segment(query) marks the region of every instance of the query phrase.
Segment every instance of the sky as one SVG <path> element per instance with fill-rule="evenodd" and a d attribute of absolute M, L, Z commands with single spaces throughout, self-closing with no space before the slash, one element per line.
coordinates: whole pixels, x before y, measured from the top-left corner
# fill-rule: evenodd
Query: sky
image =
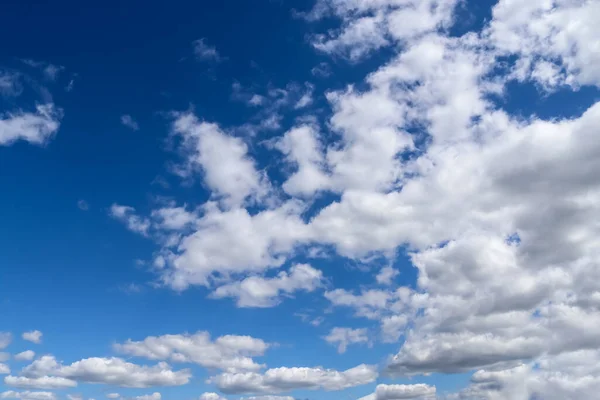
<path fill-rule="evenodd" d="M 600 390 L 600 140 L 600 2 L 594 0 L 338 0 L 105 1 L 100 5 L 65 0 L 51 3 L 5 1 L 0 18 L 0 399 L 43 400 L 554 400 L 595 398 Z"/>

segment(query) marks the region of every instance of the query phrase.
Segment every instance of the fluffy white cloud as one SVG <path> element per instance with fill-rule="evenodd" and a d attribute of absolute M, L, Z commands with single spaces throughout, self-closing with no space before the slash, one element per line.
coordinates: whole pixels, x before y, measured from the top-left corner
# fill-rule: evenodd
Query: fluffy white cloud
<path fill-rule="evenodd" d="M 324 340 L 331 344 L 338 345 L 338 353 L 345 353 L 347 349 L 348 345 L 353 344 L 365 343 L 369 343 L 368 333 L 366 328 L 358 329 L 335 327 L 330 332 L 328 335 L 324 337 Z"/>
<path fill-rule="evenodd" d="M 199 400 L 228 400 L 214 392 L 206 392 L 208 393 L 204 393 L 200 396 Z"/>
<path fill-rule="evenodd" d="M 10 368 L 7 364 L 1 363 L 0 363 L 0 375 L 4 375 L 12 373 L 11 372 Z"/>
<path fill-rule="evenodd" d="M 62 112 L 51 103 L 48 104 L 38 105 L 35 112 L 26 112 L 20 111 L 0 114 L 0 146 L 7 146 L 12 144 L 17 141 L 22 140 L 37 145 L 45 145 L 59 129 Z"/>
<path fill-rule="evenodd" d="M 34 377 L 18 376 L 13 376 L 9 375 L 4 378 L 4 382 L 6 385 L 20 388 L 47 389 L 60 389 L 73 387 L 77 386 L 77 382 L 73 380 L 62 377 L 52 376 L 38 376 Z"/>
<path fill-rule="evenodd" d="M 282 138 L 276 143 L 276 148 L 286 155 L 287 161 L 297 166 L 297 171 L 288 177 L 287 181 L 282 185 L 283 189 L 289 194 L 299 196 L 309 196 L 320 190 L 328 188 L 329 184 L 329 179 L 324 170 L 325 161 L 322 146 L 319 139 L 318 134 L 314 127 L 309 125 L 303 125 L 292 129 L 284 134 Z"/>
<path fill-rule="evenodd" d="M 408 399 L 425 400 L 429 399 L 433 400 L 436 399 L 436 387 L 424 384 L 400 385 L 386 385 L 382 384 L 377 386 L 374 393 L 364 397 L 358 400 L 397 400 Z"/>
<path fill-rule="evenodd" d="M 380 270 L 380 272 L 376 275 L 376 279 L 377 283 L 384 285 L 391 285 L 394 279 L 399 273 L 397 270 L 391 267 L 385 267 Z"/>
<path fill-rule="evenodd" d="M 216 384 L 221 391 L 232 394 L 257 393 L 276 393 L 298 389 L 313 390 L 321 389 L 328 391 L 334 391 L 370 383 L 374 381 L 378 375 L 376 366 L 362 365 L 343 371 L 319 368 L 296 367 L 290 368 L 284 367 L 269 369 L 262 373 L 249 372 L 243 373 L 225 373 L 211 378 L 210 382 Z"/>
<path fill-rule="evenodd" d="M 123 125 L 128 128 L 135 131 L 139 130 L 139 124 L 134 119 L 131 115 L 126 114 L 121 116 L 120 120 L 122 125 Z"/>
<path fill-rule="evenodd" d="M 210 286 L 212 278 L 217 271 L 221 279 L 248 272 L 261 272 L 268 268 L 281 266 L 299 241 L 307 236 L 307 229 L 299 215 L 304 208 L 302 204 L 292 201 L 282 204 L 279 208 L 266 210 L 252 215 L 245 209 L 220 210 L 215 203 L 205 204 L 203 217 L 196 221 L 197 230 L 181 239 L 178 243 L 175 250 L 165 249 L 158 259 L 159 264 L 164 267 L 161 272 L 164 283 L 178 290 L 186 289 L 190 285 L 203 285 Z"/>
<path fill-rule="evenodd" d="M 594 1 L 564 0 L 557 1 L 533 0 L 522 6 L 515 0 L 501 0 L 493 7 L 493 17 L 487 33 L 492 44 L 503 54 L 513 54 L 519 57 L 515 72 L 518 79 L 533 79 L 545 86 L 553 88 L 561 84 L 576 86 L 588 84 L 600 86 L 600 73 L 594 66 L 600 62 L 600 29 L 595 22 L 600 16 L 600 4 Z"/>
<path fill-rule="evenodd" d="M 282 271 L 274 278 L 266 278 L 253 276 L 238 282 L 227 284 L 219 287 L 210 295 L 215 298 L 233 297 L 237 299 L 237 305 L 240 307 L 271 307 L 277 305 L 281 300 L 281 296 L 290 295 L 297 291 L 301 291 L 312 292 L 322 284 L 323 278 L 322 272 L 306 264 L 297 264 L 292 266 L 288 272 Z"/>
<path fill-rule="evenodd" d="M 27 350 L 25 351 L 24 351 L 15 355 L 14 356 L 15 360 L 22 361 L 28 361 L 32 360 L 35 356 L 35 352 L 31 350 Z"/>
<path fill-rule="evenodd" d="M 178 335 L 165 335 L 157 337 L 148 337 L 142 341 L 135 341 L 129 340 L 122 344 L 114 345 L 115 350 L 124 354 L 156 360 L 171 360 L 175 362 L 182 362 L 195 363 L 207 368 L 215 368 L 227 370 L 257 370 L 263 367 L 254 361 L 251 357 L 262 356 L 269 347 L 264 341 L 248 336 L 227 335 L 219 337 L 212 341 L 208 332 L 198 332 L 192 335 L 188 334 Z"/>
<path fill-rule="evenodd" d="M 28 391 L 19 392 L 11 391 L 0 392 L 0 399 L 8 399 L 31 400 L 56 400 L 57 396 L 53 393 L 49 392 L 45 392 L 35 391 L 36 392 Z"/>
<path fill-rule="evenodd" d="M 10 354 L 6 352 L 0 352 L 0 362 L 2 362 L 6 361 L 10 359 Z"/>
<path fill-rule="evenodd" d="M 33 331 L 24 332 L 22 335 L 22 339 L 36 344 L 40 344 L 42 339 L 43 334 L 41 331 L 37 330 L 33 330 Z"/>
<path fill-rule="evenodd" d="M 168 364 L 161 362 L 154 366 L 142 366 L 127 362 L 119 358 L 86 358 L 68 365 L 59 364 L 53 356 L 43 356 L 22 370 L 23 377 L 14 377 L 16 383 L 21 378 L 25 383 L 25 378 L 36 379 L 51 379 L 66 378 L 68 382 L 101 383 L 124 387 L 143 388 L 155 386 L 177 386 L 187 384 L 192 376 L 188 369 L 173 371 Z"/>
<path fill-rule="evenodd" d="M 248 156 L 248 148 L 242 139 L 228 135 L 216 124 L 200 121 L 195 115 L 187 113 L 179 115 L 173 123 L 173 132 L 182 139 L 182 150 L 187 159 L 182 174 L 188 175 L 195 170 L 201 170 L 204 175 L 204 182 L 223 203 L 231 207 L 240 206 L 248 199 L 258 200 L 266 196 L 269 190 L 268 184 L 263 173 L 256 170 L 254 162 Z"/>

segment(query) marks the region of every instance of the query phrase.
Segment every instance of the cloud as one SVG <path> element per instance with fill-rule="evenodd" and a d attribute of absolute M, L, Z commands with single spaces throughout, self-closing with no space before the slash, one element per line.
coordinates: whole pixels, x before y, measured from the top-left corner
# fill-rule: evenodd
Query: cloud
<path fill-rule="evenodd" d="M 37 330 L 33 330 L 33 331 L 24 332 L 22 335 L 22 339 L 36 344 L 40 344 L 42 339 L 43 334 L 41 331 Z"/>
<path fill-rule="evenodd" d="M 111 207 L 109 212 L 110 216 L 125 223 L 128 229 L 133 232 L 138 233 L 144 236 L 148 236 L 151 225 L 150 221 L 146 218 L 142 218 L 135 214 L 135 209 L 132 207 L 117 204 L 113 204 Z"/>
<path fill-rule="evenodd" d="M 6 348 L 12 341 L 12 334 L 9 332 L 0 332 L 0 350 L 2 350 Z"/>
<path fill-rule="evenodd" d="M 182 139 L 182 151 L 187 157 L 184 173 L 188 175 L 193 171 L 199 170 L 203 172 L 205 183 L 221 201 L 225 205 L 232 207 L 240 206 L 247 200 L 258 200 L 267 195 L 269 188 L 264 175 L 256 170 L 254 161 L 248 157 L 248 148 L 242 139 L 228 135 L 215 124 L 200 121 L 193 114 L 180 114 L 173 124 L 173 132 Z"/>
<path fill-rule="evenodd" d="M 493 19 L 485 32 L 490 41 L 501 54 L 516 55 L 519 61 L 515 66 L 515 77 L 520 80 L 531 79 L 552 90 L 561 85 L 570 85 L 576 87 L 587 84 L 600 86 L 600 72 L 591 66 L 600 62 L 600 55 L 585 43 L 597 43 L 600 38 L 600 30 L 594 27 L 594 23 L 600 14 L 600 5 L 594 2 L 568 0 L 555 4 L 539 0 L 529 2 L 526 7 L 516 7 L 512 1 L 501 0 L 493 7 Z M 571 21 L 578 21 L 577 25 L 573 25 Z"/>
<path fill-rule="evenodd" d="M 77 386 L 77 382 L 73 380 L 62 377 L 50 376 L 38 376 L 34 377 L 16 376 L 9 375 L 4 378 L 4 382 L 6 385 L 20 388 L 47 389 L 61 389 L 75 387 Z"/>
<path fill-rule="evenodd" d="M 196 58 L 201 61 L 208 61 L 217 63 L 222 61 L 223 59 L 215 47 L 208 44 L 205 38 L 195 40 L 192 44 L 193 46 L 193 51 Z"/>
<path fill-rule="evenodd" d="M 384 285 L 391 285 L 395 277 L 398 276 L 399 272 L 395 269 L 391 267 L 385 267 L 380 270 L 380 272 L 376 275 L 376 279 L 377 283 Z"/>
<path fill-rule="evenodd" d="M 0 95 L 5 96 L 12 97 L 16 97 L 20 95 L 23 91 L 23 87 L 21 83 L 21 75 L 17 72 L 5 70 L 0 69 Z"/>
<path fill-rule="evenodd" d="M 239 373 L 225 373 L 211 378 L 210 382 L 216 384 L 219 389 L 225 393 L 232 394 L 271 393 L 276 393 L 298 389 L 336 391 L 373 382 L 378 376 L 376 367 L 364 364 L 344 371 L 338 371 L 329 369 L 317 368 L 295 367 L 291 368 L 285 367 L 270 369 L 261 374 L 253 372 Z"/>
<path fill-rule="evenodd" d="M 208 393 L 204 393 L 200 396 L 199 400 L 227 400 L 223 397 L 222 397 L 216 393 L 212 392 L 206 392 Z"/>
<path fill-rule="evenodd" d="M 369 340 L 366 328 L 357 329 L 334 327 L 328 335 L 324 337 L 325 341 L 331 344 L 338 344 L 338 353 L 342 354 L 346 352 L 348 345 L 353 344 L 365 343 L 369 343 Z"/>
<path fill-rule="evenodd" d="M 59 129 L 62 111 L 56 108 L 53 103 L 42 105 L 38 105 L 35 112 L 27 112 L 19 111 L 0 114 L 0 146 L 8 146 L 17 141 L 22 140 L 35 145 L 44 145 L 50 140 Z"/>
<path fill-rule="evenodd" d="M 43 356 L 22 370 L 24 377 L 14 378 L 25 381 L 25 377 L 31 379 L 43 379 L 48 376 L 55 376 L 51 379 L 65 378 L 65 381 L 113 385 L 122 387 L 141 388 L 156 386 L 180 386 L 188 383 L 192 375 L 188 369 L 173 371 L 168 364 L 162 362 L 152 366 L 142 366 L 127 362 L 119 358 L 86 358 L 68 365 L 59 364 L 53 356 Z"/>
<path fill-rule="evenodd" d="M 122 344 L 114 345 L 115 350 L 124 354 L 156 360 L 169 360 L 176 362 L 196 363 L 206 368 L 215 368 L 227 370 L 257 370 L 263 367 L 254 361 L 251 357 L 262 356 L 269 347 L 264 341 L 248 336 L 227 335 L 219 337 L 212 341 L 208 332 L 198 332 L 192 335 L 188 334 L 178 335 L 166 335 L 155 337 L 148 337 L 142 341 L 135 341 L 129 340 Z"/>
<path fill-rule="evenodd" d="M 89 209 L 89 205 L 87 201 L 83 200 L 79 200 L 77 203 L 78 208 L 83 211 L 88 211 Z"/>
<path fill-rule="evenodd" d="M 55 394 L 50 392 L 39 392 L 26 391 L 22 392 L 8 391 L 0 392 L 0 399 L 8 399 L 31 400 L 56 400 L 57 398 Z"/>
<path fill-rule="evenodd" d="M 120 117 L 121 124 L 130 129 L 134 131 L 138 131 L 140 129 L 139 126 L 138 122 L 135 121 L 131 115 L 125 114 Z"/>
<path fill-rule="evenodd" d="M 0 364 L 0 375 L 10 374 L 11 372 L 10 368 L 7 364 L 1 363 Z"/>
<path fill-rule="evenodd" d="M 292 266 L 288 272 L 282 271 L 274 278 L 250 277 L 238 282 L 227 284 L 219 287 L 212 293 L 211 297 L 218 298 L 230 297 L 237 298 L 237 307 L 272 307 L 278 304 L 281 300 L 282 295 L 290 295 L 296 291 L 302 291 L 311 292 L 322 285 L 323 275 L 321 271 L 317 270 L 306 264 L 297 264 Z"/>
<path fill-rule="evenodd" d="M 35 356 L 35 352 L 31 350 L 27 350 L 17 354 L 14 356 L 15 360 L 22 361 L 28 361 L 32 360 Z"/>
<path fill-rule="evenodd" d="M 425 400 L 429 399 L 433 400 L 436 399 L 436 387 L 424 384 L 398 385 L 388 385 L 382 384 L 377 386 L 375 392 L 372 394 L 364 397 L 358 400 L 397 400 L 408 399 Z"/>
<path fill-rule="evenodd" d="M 6 361 L 10 359 L 10 354 L 6 352 L 0 352 L 0 362 L 2 362 Z"/>

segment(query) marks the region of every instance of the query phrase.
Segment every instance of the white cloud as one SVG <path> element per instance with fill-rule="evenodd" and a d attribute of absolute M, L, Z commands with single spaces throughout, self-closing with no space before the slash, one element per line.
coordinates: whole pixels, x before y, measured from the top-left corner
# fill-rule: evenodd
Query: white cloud
<path fill-rule="evenodd" d="M 219 62 L 222 61 L 222 58 L 217 50 L 214 46 L 207 44 L 206 38 L 196 39 L 193 43 L 192 42 L 194 54 L 198 60 L 203 61 Z"/>
<path fill-rule="evenodd" d="M 14 376 L 9 375 L 4 378 L 4 382 L 6 385 L 20 388 L 47 389 L 60 389 L 69 388 L 77 386 L 77 382 L 73 380 L 64 378 L 65 377 L 47 376 L 43 375 L 34 377 Z"/>
<path fill-rule="evenodd" d="M 21 82 L 20 83 L 21 76 L 19 73 L 0 69 L 0 95 L 5 96 L 9 96 L 14 97 L 18 96 L 22 93 L 23 89 Z"/>
<path fill-rule="evenodd" d="M 206 392 L 208 393 L 204 393 L 200 396 L 199 400 L 228 400 L 214 392 Z"/>
<path fill-rule="evenodd" d="M 8 399 L 31 400 L 56 400 L 57 398 L 55 394 L 50 392 L 39 392 L 26 391 L 22 392 L 8 391 L 0 392 L 0 399 Z"/>
<path fill-rule="evenodd" d="M 291 368 L 285 367 L 270 369 L 261 374 L 253 372 L 239 373 L 224 373 L 211 378 L 210 382 L 215 384 L 222 392 L 230 394 L 276 393 L 298 389 L 336 391 L 373 382 L 378 376 L 377 367 L 363 364 L 344 371 L 320 368 L 295 367 Z"/>
<path fill-rule="evenodd" d="M 37 330 L 33 330 L 33 331 L 24 332 L 22 335 L 22 339 L 36 344 L 40 344 L 42 340 L 43 333 L 41 331 Z"/>
<path fill-rule="evenodd" d="M 292 266 L 288 272 L 282 271 L 274 278 L 266 278 L 254 276 L 246 278 L 241 281 L 224 285 L 219 287 L 210 295 L 215 298 L 231 297 L 236 298 L 238 307 L 272 307 L 278 304 L 281 300 L 281 296 L 290 295 L 297 291 L 302 291 L 311 292 L 322 285 L 323 275 L 321 271 L 317 270 L 306 264 L 297 264 Z"/>
<path fill-rule="evenodd" d="M 395 269 L 391 267 L 385 267 L 380 270 L 380 272 L 376 275 L 376 279 L 377 283 L 384 285 L 391 285 L 395 277 L 398 276 L 399 272 Z"/>
<path fill-rule="evenodd" d="M 324 337 L 325 341 L 331 344 L 338 344 L 338 353 L 345 353 L 348 345 L 353 344 L 365 343 L 369 343 L 368 333 L 366 328 L 358 329 L 335 327 L 331 331 L 328 335 Z"/>
<path fill-rule="evenodd" d="M 191 225 L 198 217 L 193 213 L 187 211 L 185 207 L 165 207 L 152 211 L 151 215 L 157 225 L 161 228 L 167 230 L 181 230 Z"/>
<path fill-rule="evenodd" d="M 10 374 L 11 372 L 10 368 L 7 364 L 1 363 L 0 364 L 0 375 Z"/>
<path fill-rule="evenodd" d="M 35 352 L 31 350 L 27 350 L 17 354 L 14 356 L 15 360 L 22 361 L 28 361 L 32 360 L 35 356 Z"/>
<path fill-rule="evenodd" d="M 134 120 L 134 119 L 131 115 L 125 114 L 120 117 L 121 124 L 128 128 L 132 130 L 136 131 L 140 130 L 138 122 Z"/>
<path fill-rule="evenodd" d="M 19 111 L 0 114 L 0 146 L 6 146 L 11 145 L 15 142 L 21 140 L 37 145 L 44 145 L 52 138 L 59 128 L 62 115 L 62 111 L 58 109 L 51 103 L 43 105 L 38 105 L 35 112 L 27 112 Z"/>
<path fill-rule="evenodd" d="M 182 151 L 187 157 L 184 175 L 189 175 L 192 171 L 200 169 L 203 173 L 205 183 L 222 202 L 231 207 L 241 206 L 247 199 L 258 200 L 267 195 L 269 190 L 268 184 L 263 173 L 256 170 L 254 161 L 248 157 L 248 148 L 242 139 L 228 135 L 215 124 L 200 121 L 192 114 L 180 114 L 173 123 L 173 132 L 182 138 Z"/>
<path fill-rule="evenodd" d="M 2 350 L 6 348 L 12 341 L 12 334 L 8 332 L 0 332 L 0 350 Z"/>
<path fill-rule="evenodd" d="M 135 214 L 135 209 L 132 207 L 117 204 L 113 204 L 111 207 L 109 212 L 110 216 L 125 223 L 128 229 L 133 232 L 138 233 L 144 236 L 148 236 L 151 226 L 151 222 L 146 218 L 141 217 Z"/>
<path fill-rule="evenodd" d="M 329 184 L 329 178 L 324 171 L 325 165 L 325 161 L 322 147 L 318 133 L 313 126 L 307 125 L 303 125 L 294 128 L 285 133 L 282 138 L 277 141 L 275 147 L 285 155 L 287 161 L 297 166 L 297 171 L 289 176 L 286 182 L 283 183 L 282 187 L 287 194 L 304 197 L 312 195 L 316 192 L 328 188 Z"/>
<path fill-rule="evenodd" d="M 109 393 L 105 396 L 108 398 L 112 399 L 116 399 L 120 398 L 120 394 L 118 393 Z"/>
<path fill-rule="evenodd" d="M 60 72 L 64 70 L 64 66 L 58 66 L 51 64 L 47 64 L 43 71 L 46 77 L 54 82 L 58 77 L 60 73 Z"/>
<path fill-rule="evenodd" d="M 161 400 L 162 397 L 160 393 L 156 392 L 154 392 L 154 393 L 146 395 L 142 395 L 133 397 L 132 400 Z"/>
<path fill-rule="evenodd" d="M 197 332 L 196 334 L 170 335 L 165 335 L 157 337 L 148 337 L 142 341 L 135 341 L 129 340 L 123 344 L 116 344 L 114 347 L 116 351 L 133 356 L 142 357 L 154 360 L 169 360 L 176 362 L 196 363 L 206 368 L 215 368 L 229 370 L 257 370 L 263 367 L 254 361 L 251 357 L 262 356 L 269 347 L 264 341 L 248 336 L 227 335 L 219 337 L 212 341 L 208 332 Z"/>
<path fill-rule="evenodd" d="M 213 275 L 218 272 L 220 279 L 225 279 L 229 277 L 248 272 L 261 272 L 268 268 L 281 266 L 285 261 L 286 257 L 300 239 L 307 235 L 305 224 L 299 216 L 304 206 L 295 202 L 288 202 L 275 209 L 262 211 L 251 216 L 246 209 L 220 210 L 215 203 L 209 203 L 204 206 L 204 215 L 196 222 L 197 230 L 180 239 L 175 252 L 168 248 L 157 260 L 165 267 L 161 270 L 163 282 L 177 290 L 185 289 L 190 285 L 203 285 L 210 286 Z"/>
<path fill-rule="evenodd" d="M 76 382 L 106 384 L 124 387 L 141 388 L 156 386 L 180 386 L 188 383 L 191 377 L 191 372 L 187 369 L 173 371 L 168 364 L 161 362 L 153 366 L 142 366 L 127 362 L 119 358 L 86 358 L 68 365 L 59 364 L 53 356 L 43 356 L 22 370 L 24 377 L 14 379 L 29 378 L 42 379 L 49 376 L 55 376 L 51 379 L 65 378 L 68 382 Z"/>
<path fill-rule="evenodd" d="M 537 81 L 548 87 L 555 87 L 560 84 L 566 84 L 576 86 L 588 84 L 600 86 L 600 73 L 594 66 L 600 62 L 598 47 L 600 43 L 600 29 L 595 22 L 600 16 L 600 5 L 593 1 L 563 0 L 556 2 L 541 0 L 530 1 L 522 7 L 512 0 L 501 0 L 493 7 L 493 18 L 487 33 L 492 44 L 503 54 L 514 54 L 521 58 L 523 70 L 519 74 L 521 79 L 529 78 Z"/>
<path fill-rule="evenodd" d="M 433 400 L 436 399 L 436 387 L 424 384 L 398 385 L 387 385 L 381 384 L 376 387 L 375 392 L 358 400 L 399 400 L 408 399 L 425 400 L 429 399 Z"/>

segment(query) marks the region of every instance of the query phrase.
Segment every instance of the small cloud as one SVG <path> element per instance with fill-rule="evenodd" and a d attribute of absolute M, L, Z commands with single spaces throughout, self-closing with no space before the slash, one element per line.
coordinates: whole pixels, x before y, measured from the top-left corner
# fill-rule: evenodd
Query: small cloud
<path fill-rule="evenodd" d="M 192 42 L 194 54 L 198 60 L 203 61 L 220 62 L 223 60 L 219 53 L 214 46 L 207 44 L 205 38 L 201 38 Z"/>
<path fill-rule="evenodd" d="M 61 71 L 64 70 L 64 67 L 51 64 L 47 64 L 43 71 L 46 77 L 50 80 L 55 81 L 58 77 Z"/>
<path fill-rule="evenodd" d="M 121 285 L 119 288 L 120 291 L 127 294 L 134 294 L 139 293 L 143 290 L 143 286 L 135 283 L 131 283 L 126 285 Z"/>
<path fill-rule="evenodd" d="M 79 200 L 77 203 L 78 208 L 83 211 L 85 211 L 89 210 L 89 204 L 84 200 Z"/>
<path fill-rule="evenodd" d="M 31 350 L 28 350 L 24 351 L 15 355 L 14 358 L 15 360 L 20 361 L 31 361 L 35 356 L 35 352 Z"/>
<path fill-rule="evenodd" d="M 30 331 L 22 333 L 22 339 L 36 344 L 40 344 L 43 334 L 42 332 L 38 330 L 33 330 L 35 331 Z"/>
<path fill-rule="evenodd" d="M 331 69 L 328 63 L 324 62 L 323 62 L 318 65 L 313 68 L 312 68 L 311 72 L 313 76 L 323 78 L 329 77 L 331 74 Z"/>
<path fill-rule="evenodd" d="M 139 130 L 139 125 L 131 116 L 126 114 L 126 115 L 121 116 L 121 123 L 125 126 L 135 131 Z"/>

